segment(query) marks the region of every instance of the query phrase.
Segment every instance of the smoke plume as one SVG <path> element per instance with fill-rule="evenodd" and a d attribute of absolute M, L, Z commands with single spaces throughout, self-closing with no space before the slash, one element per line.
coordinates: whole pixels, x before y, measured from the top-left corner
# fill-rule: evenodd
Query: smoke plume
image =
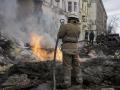
<path fill-rule="evenodd" d="M 42 44 L 46 47 L 54 47 L 55 42 L 57 33 L 59 28 L 60 23 L 59 20 L 59 15 L 57 10 L 52 10 L 52 9 L 48 7 L 43 5 L 43 2 L 39 0 L 41 2 L 32 2 L 35 0 L 0 0 L 0 30 L 3 35 L 12 40 L 14 40 L 18 42 L 19 43 L 29 43 L 30 41 L 30 35 L 31 33 L 35 33 L 41 36 L 41 34 L 44 38 L 43 42 Z M 50 46 L 47 46 L 48 45 Z"/>

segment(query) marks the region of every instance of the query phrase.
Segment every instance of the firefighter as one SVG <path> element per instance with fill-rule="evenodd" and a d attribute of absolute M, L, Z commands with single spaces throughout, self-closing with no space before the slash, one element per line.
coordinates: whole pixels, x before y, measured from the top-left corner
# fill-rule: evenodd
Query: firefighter
<path fill-rule="evenodd" d="M 68 23 L 63 25 L 61 25 L 61 26 L 58 33 L 58 38 L 62 40 L 62 44 L 61 46 L 63 47 L 61 47 L 63 54 L 63 68 L 64 72 L 63 79 L 62 88 L 67 88 L 71 86 L 71 81 L 74 81 L 74 83 L 79 84 L 83 83 L 82 82 L 82 78 L 81 74 L 80 63 L 78 59 L 79 59 L 78 44 L 78 40 L 80 33 L 80 29 L 78 25 L 79 21 L 79 18 L 75 15 L 70 15 L 68 18 Z"/>

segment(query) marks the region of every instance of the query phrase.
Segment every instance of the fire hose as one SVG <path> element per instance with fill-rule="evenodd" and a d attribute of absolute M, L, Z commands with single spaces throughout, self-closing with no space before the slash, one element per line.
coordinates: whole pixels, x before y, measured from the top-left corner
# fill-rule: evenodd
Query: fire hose
<path fill-rule="evenodd" d="M 53 67 L 53 90 L 56 90 L 56 60 L 57 48 L 59 40 L 57 37 L 57 39 L 55 47 L 54 54 Z"/>
<path fill-rule="evenodd" d="M 56 60 L 57 48 L 59 40 L 58 36 L 57 39 L 55 46 L 54 54 L 53 67 L 53 90 L 56 90 Z M 63 25 L 65 20 L 64 19 L 60 19 L 61 26 L 62 25 Z"/>

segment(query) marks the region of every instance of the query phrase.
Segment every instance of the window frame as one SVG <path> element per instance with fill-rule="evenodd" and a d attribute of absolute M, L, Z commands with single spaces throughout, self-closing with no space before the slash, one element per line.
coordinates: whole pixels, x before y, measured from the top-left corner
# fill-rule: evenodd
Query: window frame
<path fill-rule="evenodd" d="M 78 10 L 78 3 L 76 2 L 74 2 L 74 12 L 77 12 Z"/>
<path fill-rule="evenodd" d="M 72 1 L 68 1 L 68 11 L 71 12 L 72 12 Z"/>

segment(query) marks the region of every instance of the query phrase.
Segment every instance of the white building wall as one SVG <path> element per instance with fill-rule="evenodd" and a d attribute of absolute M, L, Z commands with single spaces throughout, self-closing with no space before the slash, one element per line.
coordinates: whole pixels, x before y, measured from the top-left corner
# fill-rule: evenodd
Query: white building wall
<path fill-rule="evenodd" d="M 90 19 L 95 20 L 96 20 L 96 15 L 97 11 L 96 13 L 97 8 L 96 3 L 92 3 L 91 5 L 90 12 L 91 16 L 90 14 Z"/>
<path fill-rule="evenodd" d="M 91 5 L 90 14 L 90 18 L 89 16 L 90 20 L 90 24 L 93 26 L 91 26 L 91 30 L 96 30 L 96 24 L 97 12 L 96 13 L 97 9 L 96 3 L 92 3 Z"/>
<path fill-rule="evenodd" d="M 83 2 L 82 0 L 79 0 L 80 10 L 82 10 Z"/>

